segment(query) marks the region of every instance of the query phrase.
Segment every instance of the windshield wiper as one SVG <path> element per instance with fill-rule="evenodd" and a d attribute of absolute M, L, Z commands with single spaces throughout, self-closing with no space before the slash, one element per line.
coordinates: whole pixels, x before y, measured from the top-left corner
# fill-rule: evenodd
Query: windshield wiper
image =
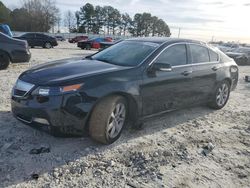
<path fill-rule="evenodd" d="M 92 60 L 92 58 L 93 60 L 92 55 L 89 55 L 85 57 L 85 59 L 89 59 Z"/>
<path fill-rule="evenodd" d="M 106 63 L 113 64 L 113 63 L 106 59 L 94 59 L 100 61 L 101 61 Z"/>

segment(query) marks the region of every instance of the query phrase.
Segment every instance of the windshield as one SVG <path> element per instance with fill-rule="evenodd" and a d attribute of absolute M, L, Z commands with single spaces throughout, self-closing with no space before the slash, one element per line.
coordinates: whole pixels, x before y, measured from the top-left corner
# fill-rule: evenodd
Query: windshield
<path fill-rule="evenodd" d="M 159 46 L 159 44 L 151 42 L 131 41 L 123 41 L 112 46 L 92 56 L 92 59 L 101 61 L 122 66 L 136 66 L 139 64 L 151 53 Z"/>

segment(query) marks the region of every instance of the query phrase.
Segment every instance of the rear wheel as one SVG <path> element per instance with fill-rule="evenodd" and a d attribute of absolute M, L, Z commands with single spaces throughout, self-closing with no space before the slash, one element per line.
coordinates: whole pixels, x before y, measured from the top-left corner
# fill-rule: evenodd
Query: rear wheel
<path fill-rule="evenodd" d="M 127 116 L 127 103 L 125 99 L 123 97 L 119 96 L 111 96 L 106 98 L 98 104 L 97 105 L 93 111 L 89 122 L 89 130 L 91 137 L 95 140 L 104 144 L 110 144 L 117 140 L 120 136 L 123 128 L 126 122 Z"/>
<path fill-rule="evenodd" d="M 52 48 L 52 46 L 50 42 L 46 42 L 44 45 L 44 47 L 48 49 Z"/>
<path fill-rule="evenodd" d="M 224 81 L 220 83 L 217 87 L 212 97 L 212 101 L 209 104 L 210 107 L 214 109 L 219 109 L 223 108 L 226 104 L 229 98 L 230 92 L 230 83 L 228 81 Z"/>
<path fill-rule="evenodd" d="M 9 65 L 10 63 L 10 59 L 8 55 L 9 54 L 7 54 L 3 52 L 1 53 L 0 51 L 0 70 L 6 69 Z"/>

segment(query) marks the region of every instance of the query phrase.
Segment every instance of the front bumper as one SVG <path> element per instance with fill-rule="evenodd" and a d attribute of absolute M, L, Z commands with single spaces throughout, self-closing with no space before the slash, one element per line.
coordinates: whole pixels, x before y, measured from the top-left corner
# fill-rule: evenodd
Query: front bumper
<path fill-rule="evenodd" d="M 65 95 L 44 97 L 38 96 L 29 96 L 26 98 L 21 98 L 12 96 L 11 104 L 12 110 L 13 115 L 20 121 L 26 124 L 33 126 L 37 125 L 57 128 L 65 130 L 71 130 L 69 134 L 76 133 L 77 135 L 85 133 L 88 116 L 90 110 L 89 106 L 93 106 L 86 104 L 82 103 L 82 96 L 76 93 L 70 94 Z M 64 133 L 68 133 L 64 131 Z"/>

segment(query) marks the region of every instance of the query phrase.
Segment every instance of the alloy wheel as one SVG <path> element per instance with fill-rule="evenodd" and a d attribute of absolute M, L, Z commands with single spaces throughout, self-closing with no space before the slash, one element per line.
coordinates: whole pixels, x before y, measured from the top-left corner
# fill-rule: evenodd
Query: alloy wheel
<path fill-rule="evenodd" d="M 119 134 L 121 131 L 125 122 L 126 114 L 126 108 L 124 104 L 122 103 L 117 103 L 109 118 L 106 130 L 106 137 L 112 139 L 119 135 Z"/>
<path fill-rule="evenodd" d="M 227 84 L 223 83 L 219 88 L 217 92 L 216 98 L 216 102 L 218 106 L 223 106 L 227 101 L 229 94 L 229 89 Z"/>
<path fill-rule="evenodd" d="M 45 46 L 45 48 L 50 49 L 52 47 L 50 43 L 46 43 Z"/>

